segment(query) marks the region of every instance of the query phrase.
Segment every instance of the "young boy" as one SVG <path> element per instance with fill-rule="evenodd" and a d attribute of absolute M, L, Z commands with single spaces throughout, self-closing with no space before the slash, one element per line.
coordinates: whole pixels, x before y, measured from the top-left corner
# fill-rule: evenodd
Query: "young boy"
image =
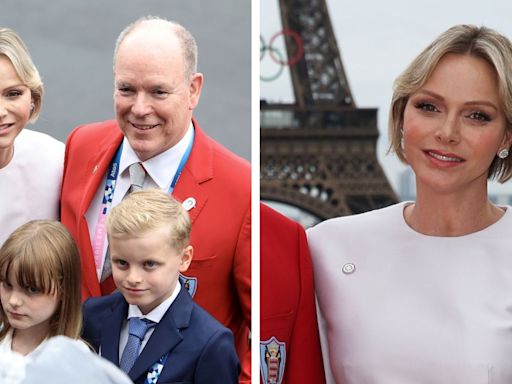
<path fill-rule="evenodd" d="M 164 192 L 157 190 L 145 190 L 132 193 L 111 210 L 107 222 L 107 230 L 112 266 L 112 275 L 118 291 L 109 296 L 88 299 L 83 305 L 84 325 L 83 337 L 105 358 L 120 366 L 136 384 L 143 384 L 147 378 L 149 383 L 182 382 L 215 384 L 237 383 L 240 368 L 231 332 L 195 303 L 179 280 L 179 273 L 187 270 L 192 260 L 193 250 L 189 244 L 190 222 L 188 215 L 181 205 Z"/>

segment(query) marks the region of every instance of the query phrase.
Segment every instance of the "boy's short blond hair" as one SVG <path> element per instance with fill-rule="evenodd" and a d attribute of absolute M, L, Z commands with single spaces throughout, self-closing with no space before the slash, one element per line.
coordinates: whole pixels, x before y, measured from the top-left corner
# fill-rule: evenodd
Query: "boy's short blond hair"
<path fill-rule="evenodd" d="M 107 219 L 107 233 L 109 238 L 124 236 L 138 236 L 148 231 L 163 227 L 168 225 L 169 231 L 169 245 L 178 252 L 182 252 L 189 244 L 191 225 L 188 214 L 179 202 L 165 192 L 157 189 L 149 189 L 135 192 L 134 192 L 125 197 L 117 206 L 113 207 Z"/>

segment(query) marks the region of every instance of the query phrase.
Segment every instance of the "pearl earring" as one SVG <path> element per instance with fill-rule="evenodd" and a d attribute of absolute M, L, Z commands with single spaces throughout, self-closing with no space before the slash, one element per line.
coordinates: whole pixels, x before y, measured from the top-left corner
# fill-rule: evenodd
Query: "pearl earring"
<path fill-rule="evenodd" d="M 503 159 L 507 158 L 509 154 L 509 150 L 507 148 L 503 148 L 505 149 L 501 149 L 498 153 L 497 155 L 500 159 L 504 160 Z"/>

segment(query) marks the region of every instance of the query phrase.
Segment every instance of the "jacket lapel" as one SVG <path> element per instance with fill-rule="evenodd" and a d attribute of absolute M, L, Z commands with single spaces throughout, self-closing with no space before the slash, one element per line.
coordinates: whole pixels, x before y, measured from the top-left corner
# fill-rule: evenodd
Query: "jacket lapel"
<path fill-rule="evenodd" d="M 163 356 L 168 353 L 171 354 L 173 349 L 182 342 L 183 338 L 180 333 L 181 330 L 189 326 L 193 303 L 191 298 L 186 289 L 182 287 L 177 297 L 156 327 L 148 342 L 129 373 L 129 377 L 134 381 L 142 375 L 146 375 L 149 369 Z M 172 357 L 167 360 L 172 364 Z"/>
<path fill-rule="evenodd" d="M 94 155 L 89 158 L 85 167 L 84 177 L 86 178 L 79 211 L 81 216 L 78 223 L 78 234 L 87 234 L 86 238 L 90 240 L 90 234 L 85 215 L 97 190 L 104 177 L 121 142 L 123 136 L 120 130 L 116 130 L 114 139 L 111 135 L 107 135 L 98 146 L 98 150 Z M 94 263 L 94 257 L 82 258 L 84 272 L 88 277 L 85 282 L 91 295 L 95 296 L 100 293 L 100 288 L 96 273 L 96 267 Z"/>
<path fill-rule="evenodd" d="M 99 146 L 98 151 L 88 160 L 85 170 L 85 176 L 87 179 L 84 187 L 84 191 L 80 205 L 80 212 L 84 215 L 89 207 L 93 198 L 109 167 L 123 137 L 123 136 L 120 130 L 119 133 L 114 140 L 110 137 L 106 138 Z"/>
<path fill-rule="evenodd" d="M 174 191 L 173 196 L 178 200 L 183 202 L 190 198 L 195 199 L 195 206 L 188 211 L 192 224 L 196 219 L 206 204 L 208 196 L 203 185 L 213 179 L 213 148 L 210 140 L 202 130 L 194 117 L 192 121 L 195 129 L 194 142 L 190 156 L 184 168 Z"/>
<path fill-rule="evenodd" d="M 121 327 L 127 315 L 128 305 L 120 293 L 115 293 L 119 295 L 119 299 L 113 304 L 112 311 L 109 316 L 105 316 L 104 320 L 104 325 L 102 326 L 101 343 L 101 356 L 109 360 L 117 366 L 119 366 L 119 343 Z"/>

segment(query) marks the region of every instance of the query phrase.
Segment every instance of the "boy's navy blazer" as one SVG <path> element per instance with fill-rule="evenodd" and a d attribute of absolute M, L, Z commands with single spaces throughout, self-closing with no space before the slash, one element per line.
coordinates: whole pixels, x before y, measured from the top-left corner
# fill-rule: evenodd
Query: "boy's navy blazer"
<path fill-rule="evenodd" d="M 169 352 L 168 357 L 157 383 L 217 383 L 222 384 L 237 383 L 240 368 L 234 345 L 232 333 L 193 301 L 186 289 L 182 288 L 175 300 L 161 319 L 128 375 L 135 384 L 143 384 L 149 369 L 164 355 Z M 88 299 L 83 306 L 84 327 L 82 337 L 94 347 L 97 352 L 101 349 L 101 356 L 119 366 L 119 343 L 121 327 L 127 316 L 128 304 L 120 292 L 116 292 L 108 296 Z"/>

